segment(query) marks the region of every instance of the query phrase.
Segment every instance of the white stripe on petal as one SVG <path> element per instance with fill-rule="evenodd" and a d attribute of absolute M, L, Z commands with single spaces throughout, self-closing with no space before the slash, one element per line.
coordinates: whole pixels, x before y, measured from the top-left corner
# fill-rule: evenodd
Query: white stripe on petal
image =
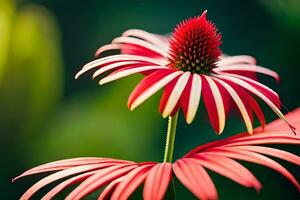
<path fill-rule="evenodd" d="M 252 134 L 253 133 L 253 129 L 251 121 L 248 113 L 244 104 L 237 93 L 235 91 L 232 87 L 225 82 L 217 78 L 214 78 L 214 80 L 218 81 L 228 92 L 232 98 L 235 102 L 239 109 L 242 115 L 244 122 L 245 122 L 248 133 Z"/>
<path fill-rule="evenodd" d="M 95 54 L 95 57 L 97 57 L 102 53 L 109 50 L 113 50 L 120 49 L 121 47 L 121 45 L 119 44 L 109 44 L 102 46 L 99 48 L 98 49 Z"/>
<path fill-rule="evenodd" d="M 273 77 L 277 80 L 279 80 L 279 75 L 275 72 L 272 70 L 259 66 L 255 65 L 241 64 L 234 64 L 236 65 L 232 65 L 224 67 L 219 67 L 212 69 L 216 72 L 225 71 L 229 73 L 230 73 L 231 70 L 236 71 L 234 70 L 243 71 L 249 71 L 253 72 L 260 73 Z"/>
<path fill-rule="evenodd" d="M 223 132 L 225 125 L 225 113 L 224 104 L 222 98 L 222 97 L 218 88 L 215 82 L 208 76 L 204 75 L 204 76 L 208 82 L 209 85 L 211 89 L 215 102 L 217 110 L 219 122 L 219 134 Z"/>
<path fill-rule="evenodd" d="M 138 61 L 151 63 L 155 65 L 163 65 L 167 64 L 168 61 L 163 62 L 165 61 L 162 60 L 154 59 L 148 57 L 132 55 L 127 55 L 123 54 L 121 55 L 114 55 L 105 57 L 98 59 L 95 60 L 83 66 L 81 70 L 77 73 L 75 77 L 76 79 L 82 74 L 91 69 L 99 66 L 105 64 L 112 62 L 134 61 Z"/>
<path fill-rule="evenodd" d="M 131 103 L 130 110 L 136 109 L 135 108 L 138 106 L 151 96 L 156 92 L 167 84 L 179 75 L 183 73 L 182 71 L 177 71 L 173 73 L 172 73 L 167 76 L 166 76 L 159 81 L 154 84 L 150 87 L 144 92 L 138 96 L 132 104 Z"/>
<path fill-rule="evenodd" d="M 163 69 L 166 67 L 160 66 L 144 66 L 142 67 L 130 68 L 130 69 L 119 71 L 121 72 L 116 72 L 100 80 L 99 83 L 101 85 L 124 77 L 127 76 L 137 73 L 150 70 L 157 69 Z"/>
<path fill-rule="evenodd" d="M 190 94 L 188 106 L 186 117 L 186 121 L 189 125 L 192 122 L 196 114 L 196 112 L 198 108 L 201 96 L 202 84 L 202 83 L 201 79 L 199 75 L 194 73 L 192 82 Z"/>
<path fill-rule="evenodd" d="M 256 62 L 255 58 L 252 57 L 247 55 L 239 55 L 237 56 L 233 56 L 221 57 L 221 60 L 217 62 L 217 66 L 222 67 L 233 64 L 244 63 L 252 64 L 256 64 Z"/>
<path fill-rule="evenodd" d="M 95 72 L 93 75 L 93 79 L 100 75 L 101 74 L 105 72 L 119 67 L 128 65 L 133 64 L 137 64 L 141 62 L 135 61 L 130 61 L 128 62 L 119 62 L 104 66 L 105 67 L 102 67 L 96 71 Z"/>
<path fill-rule="evenodd" d="M 178 102 L 179 99 L 183 91 L 184 90 L 189 78 L 191 73 L 189 72 L 184 72 L 186 73 L 182 74 L 180 78 L 178 79 L 176 84 L 173 89 L 168 99 L 164 109 L 162 115 L 164 118 L 170 115 Z"/>
<path fill-rule="evenodd" d="M 157 47 L 150 43 L 143 40 L 137 38 L 127 37 L 118 37 L 113 40 L 112 43 L 123 43 L 137 45 L 157 53 L 158 54 L 163 55 L 161 56 L 167 57 L 168 55 L 168 53 Z"/>
<path fill-rule="evenodd" d="M 253 93 L 257 96 L 261 98 L 267 105 L 269 105 L 272 110 L 282 119 L 287 123 L 289 124 L 285 118 L 284 116 L 276 105 L 274 105 L 272 101 L 271 101 L 262 93 L 246 82 L 240 79 L 235 77 L 231 77 L 226 75 L 213 75 L 216 77 L 220 77 L 218 78 L 225 79 L 231 81 Z"/>

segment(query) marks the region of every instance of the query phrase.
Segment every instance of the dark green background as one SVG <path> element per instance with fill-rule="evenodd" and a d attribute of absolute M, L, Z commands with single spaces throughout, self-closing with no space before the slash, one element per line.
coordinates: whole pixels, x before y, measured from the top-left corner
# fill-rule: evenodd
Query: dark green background
<path fill-rule="evenodd" d="M 244 0 L 230 0 L 150 1 L 143 0 L 129 1 L 112 1 L 90 0 L 79 1 L 69 0 L 25 0 L 15 2 L 15 11 L 10 21 L 10 31 L 8 38 L 8 47 L 0 52 L 8 56 L 2 67 L 4 72 L 0 79 L 0 149 L 2 153 L 0 177 L 0 199 L 17 199 L 28 187 L 41 178 L 41 175 L 22 179 L 11 185 L 10 179 L 29 168 L 47 162 L 59 159 L 83 156 L 113 157 L 138 161 L 162 161 L 167 120 L 162 119 L 158 111 L 159 93 L 135 111 L 131 113 L 126 107 L 127 96 L 142 76 L 137 75 L 100 87 L 96 81 L 90 80 L 90 74 L 84 76 L 78 80 L 74 80 L 75 73 L 87 62 L 93 59 L 94 51 L 100 46 L 109 42 L 127 29 L 136 28 L 162 34 L 171 32 L 174 26 L 183 19 L 201 14 L 203 10 L 208 10 L 208 18 L 215 22 L 223 36 L 222 51 L 227 54 L 248 54 L 257 58 L 259 65 L 268 67 L 278 72 L 281 77 L 280 86 L 270 78 L 261 77 L 262 81 L 278 91 L 285 106 L 289 111 L 299 106 L 300 99 L 299 80 L 300 67 L 298 63 L 300 51 L 300 2 L 296 0 Z M 219 192 L 220 199 L 299 199 L 299 193 L 287 180 L 271 170 L 263 167 L 245 163 L 263 183 L 264 187 L 258 195 L 253 189 L 244 188 L 218 175 L 211 173 Z M 226 128 L 222 136 L 216 136 L 208 123 L 205 109 L 202 105 L 193 124 L 189 126 L 185 124 L 181 116 L 176 140 L 175 157 L 178 158 L 196 146 L 215 139 L 220 139 L 245 130 L 242 120 L 234 114 L 227 120 Z M 180 184 L 176 184 L 178 199 L 193 199 L 192 195 Z M 300 180 L 299 167 L 281 162 Z M 264 105 L 267 121 L 273 120 L 276 116 Z M 281 146 L 299 155 L 299 147 Z M 4 5 L 1 1 L 6 2 L 11 0 L 0 0 L 0 7 Z M 0 12 L 7 12 L 7 8 L 0 10 Z M 138 200 L 141 194 L 136 194 Z M 38 199 L 42 192 L 35 197 Z"/>

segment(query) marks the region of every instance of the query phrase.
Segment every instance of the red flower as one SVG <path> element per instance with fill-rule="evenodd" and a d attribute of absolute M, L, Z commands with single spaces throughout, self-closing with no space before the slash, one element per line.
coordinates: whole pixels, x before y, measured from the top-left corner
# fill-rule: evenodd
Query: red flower
<path fill-rule="evenodd" d="M 115 38 L 111 43 L 100 48 L 96 53 L 97 56 L 108 50 L 121 50 L 121 54 L 113 55 L 100 58 L 87 64 L 78 72 L 77 77 L 91 69 L 98 67 L 97 71 L 93 74 L 93 78 L 97 77 L 102 74 L 109 71 L 114 71 L 99 81 L 101 85 L 135 73 L 141 73 L 146 76 L 136 87 L 129 97 L 128 102 L 128 107 L 132 110 L 134 109 L 159 90 L 164 88 L 159 109 L 163 117 L 172 116 L 177 112 L 180 107 L 183 111 L 187 123 L 191 123 L 196 115 L 201 96 L 202 96 L 208 113 L 209 118 L 214 129 L 218 134 L 223 131 L 225 124 L 225 117 L 230 108 L 237 107 L 241 114 L 249 133 L 253 132 L 252 126 L 253 112 L 256 114 L 262 126 L 265 125 L 264 115 L 260 107 L 252 95 L 253 94 L 261 99 L 280 117 L 284 119 L 283 115 L 280 111 L 280 101 L 277 93 L 257 81 L 254 75 L 256 73 L 260 73 L 271 76 L 278 80 L 278 75 L 273 71 L 257 65 L 253 57 L 243 55 L 237 56 L 229 56 L 221 55 L 221 51 L 219 47 L 221 43 L 221 37 L 215 25 L 206 19 L 206 10 L 201 16 L 195 17 L 184 21 L 176 27 L 171 38 L 146 32 L 141 30 L 129 30 L 123 33 L 121 37 Z"/>
<path fill-rule="evenodd" d="M 205 144 L 196 148 L 172 164 L 167 162 L 163 163 L 149 162 L 137 163 L 129 161 L 105 158 L 77 158 L 58 161 L 42 165 L 29 170 L 13 180 L 26 176 L 46 172 L 55 172 L 41 180 L 28 189 L 20 199 L 24 200 L 28 199 L 44 186 L 62 179 L 64 180 L 48 192 L 42 199 L 50 199 L 66 188 L 74 184 L 80 183 L 65 199 L 80 199 L 105 186 L 98 199 L 126 199 L 135 191 L 137 187 L 144 183 L 143 196 L 145 200 L 162 199 L 164 196 L 170 181 L 175 175 L 198 199 L 218 199 L 216 187 L 206 170 L 211 170 L 232 180 L 246 187 L 251 187 L 258 191 L 262 188 L 261 184 L 253 174 L 236 160 L 247 161 L 268 167 L 278 172 L 284 176 L 300 190 L 300 185 L 293 175 L 285 168 L 277 162 L 268 157 L 269 156 L 281 159 L 295 164 L 300 165 L 300 157 L 291 153 L 272 147 L 268 147 L 262 146 L 268 144 L 300 144 L 300 139 L 299 132 L 295 136 L 290 128 L 280 120 L 276 120 L 266 126 L 265 130 L 261 132 L 259 127 L 252 136 L 244 133 L 230 137 L 226 139 Z M 300 108 L 285 117 L 297 128 L 300 128 Z"/>

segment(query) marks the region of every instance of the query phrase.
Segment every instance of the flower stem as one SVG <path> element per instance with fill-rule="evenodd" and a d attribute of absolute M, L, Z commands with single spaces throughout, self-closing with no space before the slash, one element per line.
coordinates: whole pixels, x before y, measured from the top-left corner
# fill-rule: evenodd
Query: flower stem
<path fill-rule="evenodd" d="M 164 158 L 164 162 L 168 162 L 172 163 L 174 149 L 174 145 L 175 141 L 176 132 L 178 117 L 178 112 L 176 112 L 176 113 L 173 117 L 169 116 L 168 126 L 166 142 L 165 149 Z M 171 199 L 171 200 L 175 199 L 175 189 L 173 180 L 171 180 L 170 185 L 169 185 L 167 194 L 166 199 Z"/>
<path fill-rule="evenodd" d="M 173 116 L 169 116 L 168 127 L 166 142 L 165 149 L 164 158 L 164 162 L 168 162 L 172 163 L 174 149 L 174 145 L 176 132 L 178 116 L 178 112 L 172 117 Z"/>

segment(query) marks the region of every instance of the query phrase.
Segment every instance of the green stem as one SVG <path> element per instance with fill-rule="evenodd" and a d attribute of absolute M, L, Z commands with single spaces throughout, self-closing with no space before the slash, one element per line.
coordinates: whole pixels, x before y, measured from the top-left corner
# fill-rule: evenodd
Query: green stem
<path fill-rule="evenodd" d="M 176 132 L 178 116 L 178 111 L 173 117 L 169 116 L 168 128 L 166 141 L 165 150 L 164 158 L 164 162 L 168 162 L 172 163 L 174 149 L 174 145 Z"/>
<path fill-rule="evenodd" d="M 178 111 L 173 117 L 169 116 L 167 135 L 165 149 L 164 158 L 164 162 L 167 162 L 172 163 L 173 155 L 174 151 L 174 147 L 176 132 L 178 117 Z M 175 199 L 175 189 L 173 179 L 172 179 L 168 188 L 166 199 L 171 199 L 171 200 Z"/>

